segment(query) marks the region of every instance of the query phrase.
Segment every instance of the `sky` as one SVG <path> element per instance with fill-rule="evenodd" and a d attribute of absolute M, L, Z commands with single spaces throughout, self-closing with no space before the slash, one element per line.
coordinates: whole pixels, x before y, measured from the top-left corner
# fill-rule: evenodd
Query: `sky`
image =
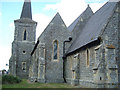
<path fill-rule="evenodd" d="M 32 4 L 32 16 L 34 21 L 38 22 L 37 28 L 36 31 L 36 40 L 44 30 L 45 28 L 49 23 L 55 15 L 58 11 L 59 12 L 62 18 L 66 25 L 67 26 L 69 26 L 83 11 L 87 8 L 88 4 L 89 4 L 93 11 L 94 12 L 95 12 L 109 0 L 31 0 Z M 12 43 L 14 39 L 14 20 L 16 20 L 20 18 L 21 13 L 24 1 L 25 0 L 0 0 L 0 70 L 6 69 L 7 71 L 9 66 L 6 66 L 6 64 L 9 64 L 9 60 L 11 56 Z"/>

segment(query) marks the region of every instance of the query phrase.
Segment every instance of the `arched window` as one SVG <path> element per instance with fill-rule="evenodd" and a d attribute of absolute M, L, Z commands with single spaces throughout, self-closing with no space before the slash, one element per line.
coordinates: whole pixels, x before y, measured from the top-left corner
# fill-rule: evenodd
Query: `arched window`
<path fill-rule="evenodd" d="M 56 39 L 53 44 L 53 59 L 56 60 L 58 59 L 58 41 Z"/>
<path fill-rule="evenodd" d="M 22 69 L 25 73 L 26 71 L 26 62 L 22 62 Z"/>
<path fill-rule="evenodd" d="M 24 32 L 24 40 L 26 40 L 26 29 Z"/>
<path fill-rule="evenodd" d="M 90 53 L 88 49 L 87 50 L 86 54 L 87 56 L 86 55 L 87 61 L 86 62 L 87 66 L 89 66 L 90 60 Z"/>

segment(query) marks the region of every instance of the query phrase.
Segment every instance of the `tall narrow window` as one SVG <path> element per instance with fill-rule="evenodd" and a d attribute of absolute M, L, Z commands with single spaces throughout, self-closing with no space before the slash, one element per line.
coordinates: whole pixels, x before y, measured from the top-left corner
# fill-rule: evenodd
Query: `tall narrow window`
<path fill-rule="evenodd" d="M 53 44 L 53 59 L 56 60 L 58 59 L 58 41 L 56 39 Z"/>
<path fill-rule="evenodd" d="M 86 53 L 87 55 L 86 59 L 87 57 L 87 62 L 86 60 L 87 66 L 89 66 L 90 60 L 89 62 L 90 57 L 89 53 L 90 55 L 88 48 Z"/>
<path fill-rule="evenodd" d="M 26 62 L 22 62 L 22 69 L 25 73 L 26 71 Z"/>
<path fill-rule="evenodd" d="M 24 32 L 24 40 L 26 40 L 26 29 Z"/>
<path fill-rule="evenodd" d="M 76 79 L 76 72 L 74 71 L 72 71 L 72 78 L 75 79 Z"/>

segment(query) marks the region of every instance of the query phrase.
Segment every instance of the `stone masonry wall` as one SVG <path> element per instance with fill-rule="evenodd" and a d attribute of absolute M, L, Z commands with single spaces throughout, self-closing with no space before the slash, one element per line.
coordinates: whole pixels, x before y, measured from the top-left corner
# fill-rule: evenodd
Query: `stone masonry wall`
<path fill-rule="evenodd" d="M 119 78 L 118 74 L 119 76 L 118 72 L 119 58 L 118 60 L 119 56 L 119 46 L 118 39 L 119 41 L 118 36 L 119 32 L 118 25 L 118 19 L 119 21 L 118 16 L 118 8 L 116 8 L 114 13 L 113 16 L 108 20 L 110 20 L 109 23 L 108 23 L 106 28 L 104 32 L 102 37 L 103 41 L 103 43 L 105 50 L 105 56 L 106 72 L 107 76 L 106 83 L 108 83 L 108 86 L 105 87 L 110 87 L 110 88 L 114 87 L 118 87 L 115 85 L 118 84 L 118 76 Z M 109 85 L 109 84 L 113 84 L 114 85 Z"/>
<path fill-rule="evenodd" d="M 46 82 L 63 82 L 63 58 L 62 60 L 63 54 L 63 43 L 66 39 L 67 41 L 71 35 L 69 31 L 68 31 L 66 26 L 61 18 L 59 14 L 56 14 L 56 15 L 47 27 L 39 38 L 40 43 L 44 43 L 45 45 L 45 76 Z M 56 60 L 53 59 L 53 44 L 56 39 L 58 42 L 58 59 Z"/>
<path fill-rule="evenodd" d="M 21 78 L 28 78 L 29 72 L 29 68 L 31 57 L 31 55 L 30 55 L 32 51 L 35 44 L 35 37 L 36 27 L 37 23 L 29 19 L 18 19 L 20 20 L 15 20 L 15 29 L 14 40 L 12 46 L 12 60 L 9 61 L 12 61 L 12 64 L 9 66 L 14 67 L 12 71 L 13 72 L 15 72 L 10 74 L 13 74 L 14 74 L 14 73 Z M 24 33 L 26 30 L 26 40 L 24 40 Z M 24 71 L 23 69 L 24 67 Z"/>
<path fill-rule="evenodd" d="M 93 69 L 95 61 L 95 48 L 96 46 L 92 47 L 90 47 L 89 49 L 89 47 L 85 49 L 85 48 L 81 50 L 80 51 L 73 54 L 67 57 L 66 63 L 65 66 L 66 64 L 65 68 L 66 66 L 65 72 L 66 70 L 66 75 L 65 73 L 67 83 L 73 84 L 76 85 L 74 84 L 85 86 L 87 85 L 87 87 L 91 87 L 92 84 L 94 79 L 93 74 Z M 89 50 L 89 65 L 87 65 L 87 57 L 86 59 L 87 55 L 86 57 L 87 53 L 87 50 Z M 76 58 L 77 56 L 77 60 Z M 75 74 L 73 73 L 75 72 Z M 74 70 L 75 68 L 75 71 Z"/>

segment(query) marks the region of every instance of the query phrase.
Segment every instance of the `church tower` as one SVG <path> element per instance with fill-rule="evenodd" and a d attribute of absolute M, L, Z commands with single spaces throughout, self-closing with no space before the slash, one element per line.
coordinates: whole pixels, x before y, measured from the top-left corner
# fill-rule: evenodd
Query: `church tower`
<path fill-rule="evenodd" d="M 36 34 L 36 30 L 37 22 L 33 21 L 32 18 L 31 2 L 31 0 L 25 0 L 24 3 L 22 10 L 22 12 L 20 18 L 20 19 L 14 21 L 15 27 L 14 40 L 12 44 L 12 55 L 10 59 L 9 64 L 10 74 L 14 75 L 15 76 L 19 76 L 21 78 L 28 78 L 29 71 L 29 67 L 31 59 L 31 55 L 30 55 L 35 44 Z"/>

